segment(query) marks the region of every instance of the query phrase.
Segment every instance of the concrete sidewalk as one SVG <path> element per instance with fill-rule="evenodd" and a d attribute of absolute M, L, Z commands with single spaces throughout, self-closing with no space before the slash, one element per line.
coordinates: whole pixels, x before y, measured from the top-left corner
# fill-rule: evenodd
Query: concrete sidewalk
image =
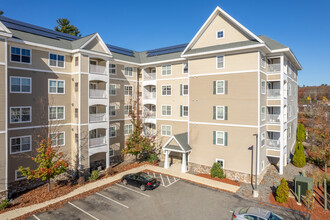
<path fill-rule="evenodd" d="M 16 209 L 0 214 L 0 219 L 11 219 L 19 217 L 26 214 L 49 206 L 78 195 L 102 186 L 119 180 L 126 174 L 139 172 L 147 169 L 151 171 L 173 176 L 207 186 L 235 193 L 239 190 L 240 187 L 208 179 L 190 174 L 186 173 L 183 173 L 169 169 L 165 169 L 163 168 L 150 165 L 144 165 L 139 167 L 128 170 L 117 174 L 111 177 L 108 177 L 82 186 L 75 190 L 63 196 L 41 203 L 29 206 Z"/>

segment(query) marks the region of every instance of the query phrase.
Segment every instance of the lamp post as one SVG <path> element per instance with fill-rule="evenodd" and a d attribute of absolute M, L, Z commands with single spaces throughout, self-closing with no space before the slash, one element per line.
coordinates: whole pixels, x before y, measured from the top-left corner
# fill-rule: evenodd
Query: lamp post
<path fill-rule="evenodd" d="M 255 175 L 255 186 L 253 190 L 253 197 L 256 197 L 254 198 L 258 197 L 258 188 L 257 177 L 258 159 L 258 134 L 256 134 L 252 135 L 256 137 L 256 157 L 255 162 L 256 160 Z"/>

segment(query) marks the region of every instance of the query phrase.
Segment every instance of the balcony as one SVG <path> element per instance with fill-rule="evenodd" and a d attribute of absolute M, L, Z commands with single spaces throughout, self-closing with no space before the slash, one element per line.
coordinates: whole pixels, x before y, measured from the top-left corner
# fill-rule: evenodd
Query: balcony
<path fill-rule="evenodd" d="M 104 135 L 103 137 L 93 138 L 89 139 L 89 147 L 92 148 L 104 145 L 108 142 L 106 142 L 106 138 Z"/>
<path fill-rule="evenodd" d="M 147 100 L 156 99 L 156 92 L 145 92 L 143 96 L 143 98 Z"/>
<path fill-rule="evenodd" d="M 106 117 L 106 113 L 97 113 L 95 114 L 89 114 L 89 120 L 91 123 L 100 122 L 105 122 L 107 120 Z"/>
<path fill-rule="evenodd" d="M 107 94 L 106 90 L 96 89 L 90 89 L 89 96 L 90 98 L 97 99 L 107 98 Z"/>
<path fill-rule="evenodd" d="M 280 115 L 278 114 L 268 114 L 267 117 L 267 122 L 273 124 L 279 124 L 280 122 Z"/>
<path fill-rule="evenodd" d="M 280 89 L 268 89 L 267 92 L 267 97 L 270 98 L 278 99 L 282 96 L 281 95 Z"/>
<path fill-rule="evenodd" d="M 280 63 L 276 63 L 274 64 L 268 64 L 268 68 L 267 66 L 268 73 L 280 73 L 281 69 L 281 67 Z"/>
<path fill-rule="evenodd" d="M 92 64 L 90 64 L 89 67 L 89 73 L 98 74 L 106 75 L 106 67 L 104 66 Z"/>
<path fill-rule="evenodd" d="M 274 139 L 267 139 L 267 149 L 278 150 L 280 150 L 280 140 L 276 139 L 278 140 Z"/>
<path fill-rule="evenodd" d="M 144 73 L 144 79 L 145 81 L 156 80 L 156 73 Z"/>

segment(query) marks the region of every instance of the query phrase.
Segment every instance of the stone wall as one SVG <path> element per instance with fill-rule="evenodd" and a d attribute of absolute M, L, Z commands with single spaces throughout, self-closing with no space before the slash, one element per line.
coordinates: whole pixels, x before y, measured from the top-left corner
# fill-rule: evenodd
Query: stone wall
<path fill-rule="evenodd" d="M 29 180 L 25 179 L 25 180 L 16 181 L 8 184 L 8 198 L 12 198 L 14 196 L 12 195 L 18 194 L 23 192 L 34 188 L 38 186 L 42 185 L 46 183 L 45 181 L 37 180 Z"/>
<path fill-rule="evenodd" d="M 6 191 L 1 191 L 0 194 L 0 201 L 1 201 L 8 198 L 8 192 Z"/>

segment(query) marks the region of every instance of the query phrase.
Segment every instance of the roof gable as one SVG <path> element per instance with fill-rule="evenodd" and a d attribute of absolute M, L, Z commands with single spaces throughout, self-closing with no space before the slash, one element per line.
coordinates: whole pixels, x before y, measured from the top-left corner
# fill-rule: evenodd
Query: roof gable
<path fill-rule="evenodd" d="M 110 51 L 104 42 L 101 38 L 97 32 L 96 34 L 87 40 L 80 48 L 81 49 L 89 50 L 97 52 L 109 54 L 111 55 L 111 53 Z"/>

